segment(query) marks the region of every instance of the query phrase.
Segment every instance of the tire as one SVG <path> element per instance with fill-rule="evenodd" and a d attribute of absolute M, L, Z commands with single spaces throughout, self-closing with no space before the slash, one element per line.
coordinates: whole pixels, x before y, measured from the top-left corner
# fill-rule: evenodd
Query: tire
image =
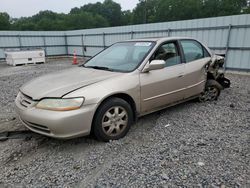
<path fill-rule="evenodd" d="M 199 99 L 200 102 L 212 101 L 217 100 L 221 92 L 221 90 L 224 88 L 215 80 L 207 80 L 207 81 L 204 92 L 200 94 Z"/>
<path fill-rule="evenodd" d="M 99 106 L 95 115 L 93 122 L 93 132 L 97 139 L 101 141 L 107 142 L 110 140 L 117 140 L 124 137 L 128 132 L 132 124 L 133 120 L 133 112 L 131 107 L 125 100 L 118 98 L 111 98 Z"/>

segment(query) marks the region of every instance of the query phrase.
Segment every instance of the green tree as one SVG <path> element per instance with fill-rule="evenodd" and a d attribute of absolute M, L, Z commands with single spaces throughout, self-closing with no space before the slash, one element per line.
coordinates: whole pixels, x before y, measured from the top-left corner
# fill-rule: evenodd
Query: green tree
<path fill-rule="evenodd" d="M 250 13 L 250 0 L 140 0 L 133 11 L 122 11 L 120 5 L 112 0 L 104 0 L 104 2 L 90 3 L 78 8 L 72 8 L 69 14 L 60 14 L 50 11 L 42 11 L 35 15 L 30 17 L 24 17 L 17 19 L 10 18 L 10 16 L 6 13 L 0 13 L 0 30 L 63 30 L 82 29 L 103 27 L 124 25 L 148 23 L 182 20 L 202 18 Z"/>
<path fill-rule="evenodd" d="M 83 6 L 80 8 L 75 8 L 71 9 L 70 13 L 73 14 L 78 14 L 82 12 L 89 12 L 94 14 L 98 14 L 108 20 L 110 26 L 117 26 L 122 25 L 122 13 L 120 4 L 116 3 L 112 0 L 106 0 L 102 3 L 98 2 L 93 4 L 91 3 L 88 4 Z"/>
<path fill-rule="evenodd" d="M 250 6 L 246 7 L 243 9 L 243 11 L 245 14 L 250 14 Z"/>
<path fill-rule="evenodd" d="M 158 4 L 157 5 L 157 11 L 155 21 L 169 21 L 182 20 L 189 19 L 200 18 L 202 14 L 201 9 L 203 5 L 202 4 L 202 0 L 184 0 L 186 1 L 180 0 L 160 0 Z"/>
<path fill-rule="evenodd" d="M 140 0 L 133 12 L 133 23 L 137 24 L 144 23 L 158 22 L 169 21 L 182 20 L 202 18 L 209 17 L 219 16 L 234 15 L 243 13 L 247 13 L 248 8 L 246 8 L 247 0 Z"/>
<path fill-rule="evenodd" d="M 121 24 L 124 25 L 129 25 L 133 24 L 133 13 L 129 10 L 125 11 L 123 11 L 122 13 L 122 17 L 121 20 L 122 18 Z"/>
<path fill-rule="evenodd" d="M 10 17 L 7 13 L 3 12 L 2 14 L 0 11 L 0 30 L 9 30 L 10 28 Z"/>
<path fill-rule="evenodd" d="M 28 18 L 22 17 L 18 19 L 14 19 L 12 24 L 11 26 L 11 30 L 21 30 L 23 31 L 32 30 L 30 31 L 35 30 L 35 26 L 37 26 L 32 22 L 31 18 Z"/>
<path fill-rule="evenodd" d="M 247 1 L 245 0 L 221 0 L 221 6 L 220 4 L 221 9 L 220 14 L 218 16 L 230 15 L 234 15 L 242 13 L 243 7 L 245 7 L 247 5 Z"/>
<path fill-rule="evenodd" d="M 247 2 L 247 0 L 204 0 L 203 4 L 202 13 L 202 17 L 211 17 L 220 16 L 235 15 L 243 13 L 242 11 L 245 6 L 246 6 Z"/>
<path fill-rule="evenodd" d="M 107 20 L 101 16 L 97 14 L 94 15 L 94 14 L 87 12 L 83 12 L 76 14 L 72 14 L 72 13 L 67 16 L 65 22 L 66 22 L 65 25 L 67 29 L 67 30 L 80 29 L 96 28 L 101 27 L 105 27 L 109 26 L 109 24 Z"/>
<path fill-rule="evenodd" d="M 12 25 L 12 29 L 17 30 L 43 30 L 47 31 L 52 30 L 65 30 L 65 19 L 66 15 L 64 14 L 58 14 L 51 11 L 42 11 L 37 14 L 31 17 L 25 18 L 16 19 L 14 20 Z"/>
<path fill-rule="evenodd" d="M 158 3 L 159 5 L 159 0 L 139 0 L 139 2 L 133 12 L 133 23 L 136 24 L 147 23 L 151 23 L 155 21 L 156 12 L 158 11 L 157 6 Z"/>
<path fill-rule="evenodd" d="M 113 2 L 115 1 L 109 0 L 105 0 L 103 4 L 104 7 L 103 14 L 100 14 L 108 20 L 111 26 L 117 26 L 122 25 L 121 19 L 122 15 L 121 7 L 120 4 Z"/>

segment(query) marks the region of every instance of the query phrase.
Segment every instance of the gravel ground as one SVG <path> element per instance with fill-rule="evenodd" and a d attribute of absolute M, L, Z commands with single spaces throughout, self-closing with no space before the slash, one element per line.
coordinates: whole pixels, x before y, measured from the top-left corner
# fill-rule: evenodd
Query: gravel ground
<path fill-rule="evenodd" d="M 9 140 L 0 143 L 0 186 L 23 187 L 222 187 L 250 187 L 250 96 L 250 76 L 228 75 L 232 82 L 232 88 L 223 91 L 218 101 L 209 103 L 188 102 L 140 118 L 125 138 L 107 143 L 101 143 L 90 137 L 81 138 L 65 141 L 52 139 L 32 133 L 31 137 Z M 21 130 L 25 129 L 19 121 L 14 111 L 13 102 L 19 87 L 24 83 L 32 78 L 46 73 L 68 68 L 72 66 L 69 60 L 58 60 L 42 65 L 11 67 L 0 63 L 0 132 L 7 130 Z"/>

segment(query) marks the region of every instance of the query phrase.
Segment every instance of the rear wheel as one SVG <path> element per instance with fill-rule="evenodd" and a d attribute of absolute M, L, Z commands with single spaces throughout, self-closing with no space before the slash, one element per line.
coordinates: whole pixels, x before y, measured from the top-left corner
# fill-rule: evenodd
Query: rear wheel
<path fill-rule="evenodd" d="M 111 98 L 103 103 L 98 109 L 95 116 L 93 124 L 93 129 L 94 133 L 98 140 L 104 141 L 106 142 L 110 140 L 116 140 L 121 138 L 125 136 L 129 130 L 131 126 L 133 119 L 133 113 L 131 107 L 125 100 L 118 98 Z"/>
<path fill-rule="evenodd" d="M 209 101 L 217 100 L 219 96 L 222 89 L 222 87 L 217 81 L 213 80 L 208 80 L 206 84 L 204 92 L 200 94 L 199 99 L 200 102 L 204 102 Z"/>

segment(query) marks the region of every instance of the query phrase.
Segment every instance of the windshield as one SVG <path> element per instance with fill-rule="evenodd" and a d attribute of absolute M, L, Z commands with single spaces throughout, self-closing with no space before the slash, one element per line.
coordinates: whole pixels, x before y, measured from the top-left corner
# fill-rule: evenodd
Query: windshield
<path fill-rule="evenodd" d="M 100 69 L 113 71 L 128 72 L 135 70 L 143 60 L 152 48 L 153 47 L 155 43 L 151 42 L 119 42 L 121 43 L 117 43 L 106 49 L 88 61 L 84 66 L 86 67 Z"/>

